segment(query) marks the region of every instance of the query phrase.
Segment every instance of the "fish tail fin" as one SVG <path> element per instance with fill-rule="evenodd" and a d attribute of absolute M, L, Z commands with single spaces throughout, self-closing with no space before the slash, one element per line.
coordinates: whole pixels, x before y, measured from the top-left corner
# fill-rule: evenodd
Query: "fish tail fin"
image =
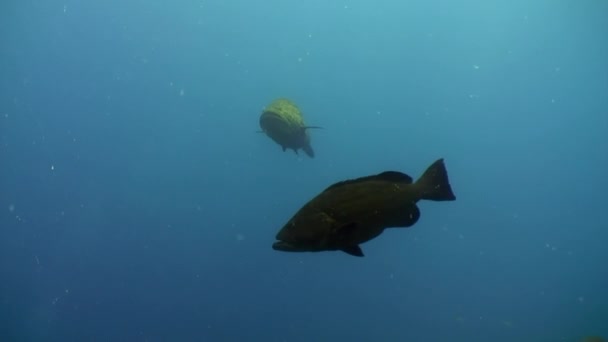
<path fill-rule="evenodd" d="M 430 165 L 420 178 L 416 181 L 415 185 L 420 189 L 420 198 L 423 199 L 437 201 L 452 201 L 456 199 L 455 195 L 454 195 L 449 182 L 447 171 L 444 164 L 443 157 Z"/>
<path fill-rule="evenodd" d="M 302 147 L 302 148 L 307 155 L 311 158 L 314 158 L 315 154 L 314 151 L 310 145 L 309 144 Z"/>

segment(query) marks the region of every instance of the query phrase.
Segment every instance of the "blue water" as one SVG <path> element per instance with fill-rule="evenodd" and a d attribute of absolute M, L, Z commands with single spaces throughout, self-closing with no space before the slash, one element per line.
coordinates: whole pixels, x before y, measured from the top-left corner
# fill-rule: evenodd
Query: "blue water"
<path fill-rule="evenodd" d="M 287 0 L 107 1 L 3 0 L 0 9 L 0 341 L 578 341 L 586 335 L 608 335 L 608 198 L 608 25 L 608 2 L 596 0 L 508 1 Z M 393 169 L 416 178 L 437 158 L 444 158 L 457 201 L 449 202 L 420 201 L 421 219 L 410 229 L 392 229 L 361 246 L 366 256 L 360 259 L 340 252 L 288 253 L 271 250 L 276 232 L 304 203 L 332 183 Z M 314 160 L 281 148 L 257 130 L 261 109 L 277 97 L 288 97 L 299 105 L 308 124 L 325 127 L 311 132 Z"/>

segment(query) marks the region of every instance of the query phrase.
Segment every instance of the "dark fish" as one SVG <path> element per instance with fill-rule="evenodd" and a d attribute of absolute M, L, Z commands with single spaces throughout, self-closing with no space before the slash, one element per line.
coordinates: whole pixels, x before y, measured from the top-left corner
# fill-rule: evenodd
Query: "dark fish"
<path fill-rule="evenodd" d="M 259 122 L 260 126 L 265 134 L 282 147 L 283 151 L 287 149 L 292 149 L 297 155 L 300 148 L 310 157 L 314 158 L 315 153 L 311 145 L 308 129 L 315 128 L 321 128 L 316 126 L 306 126 L 299 108 L 291 101 L 287 99 L 281 98 L 274 101 L 268 106 L 264 110 L 260 117 Z"/>
<path fill-rule="evenodd" d="M 377 237 L 388 227 L 410 227 L 418 221 L 420 212 L 416 204 L 421 199 L 436 201 L 452 201 L 456 199 L 452 191 L 443 159 L 439 159 L 430 166 L 415 183 L 409 175 L 394 171 L 388 171 L 375 175 L 339 182 L 330 186 L 302 207 L 276 235 L 276 241 L 272 246 L 274 250 L 292 252 L 342 251 L 354 256 L 364 256 L 359 245 Z"/>
<path fill-rule="evenodd" d="M 605 340 L 603 337 L 597 336 L 587 336 L 580 341 L 583 342 L 605 342 Z"/>

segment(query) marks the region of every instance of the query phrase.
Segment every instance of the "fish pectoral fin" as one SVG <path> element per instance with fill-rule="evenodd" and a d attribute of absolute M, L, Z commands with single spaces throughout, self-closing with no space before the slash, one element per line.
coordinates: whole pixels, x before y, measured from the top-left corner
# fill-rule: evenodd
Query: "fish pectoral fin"
<path fill-rule="evenodd" d="M 284 146 L 282 146 L 282 151 L 285 152 L 286 151 L 286 147 Z"/>
<path fill-rule="evenodd" d="M 420 211 L 416 204 L 411 205 L 408 209 L 403 211 L 401 214 L 402 215 L 399 219 L 400 223 L 399 221 L 398 227 L 410 227 L 412 226 L 419 220 L 420 216 Z"/>
<path fill-rule="evenodd" d="M 334 228 L 334 234 L 341 237 L 346 236 L 350 234 L 355 230 L 357 226 L 357 222 L 350 222 L 343 225 Z"/>
<path fill-rule="evenodd" d="M 364 255 L 361 249 L 358 245 L 353 245 L 355 246 L 350 246 L 342 249 L 340 250 L 350 255 L 358 257 L 364 257 Z"/>

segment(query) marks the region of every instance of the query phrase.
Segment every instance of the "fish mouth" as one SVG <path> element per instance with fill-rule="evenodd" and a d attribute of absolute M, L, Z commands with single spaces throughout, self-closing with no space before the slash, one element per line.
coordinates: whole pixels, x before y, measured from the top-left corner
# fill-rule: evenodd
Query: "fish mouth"
<path fill-rule="evenodd" d="M 260 119 L 260 124 L 261 126 L 272 127 L 288 127 L 290 126 L 289 122 L 276 113 L 266 112 L 265 112 Z"/>
<path fill-rule="evenodd" d="M 303 251 L 303 249 L 296 246 L 290 243 L 283 241 L 277 241 L 272 244 L 272 246 L 273 250 L 289 252 L 294 252 Z"/>
<path fill-rule="evenodd" d="M 262 114 L 261 118 L 266 119 L 266 118 L 273 119 L 278 119 L 284 121 L 285 121 L 283 117 L 283 116 L 278 113 L 270 111 L 264 111 Z"/>

